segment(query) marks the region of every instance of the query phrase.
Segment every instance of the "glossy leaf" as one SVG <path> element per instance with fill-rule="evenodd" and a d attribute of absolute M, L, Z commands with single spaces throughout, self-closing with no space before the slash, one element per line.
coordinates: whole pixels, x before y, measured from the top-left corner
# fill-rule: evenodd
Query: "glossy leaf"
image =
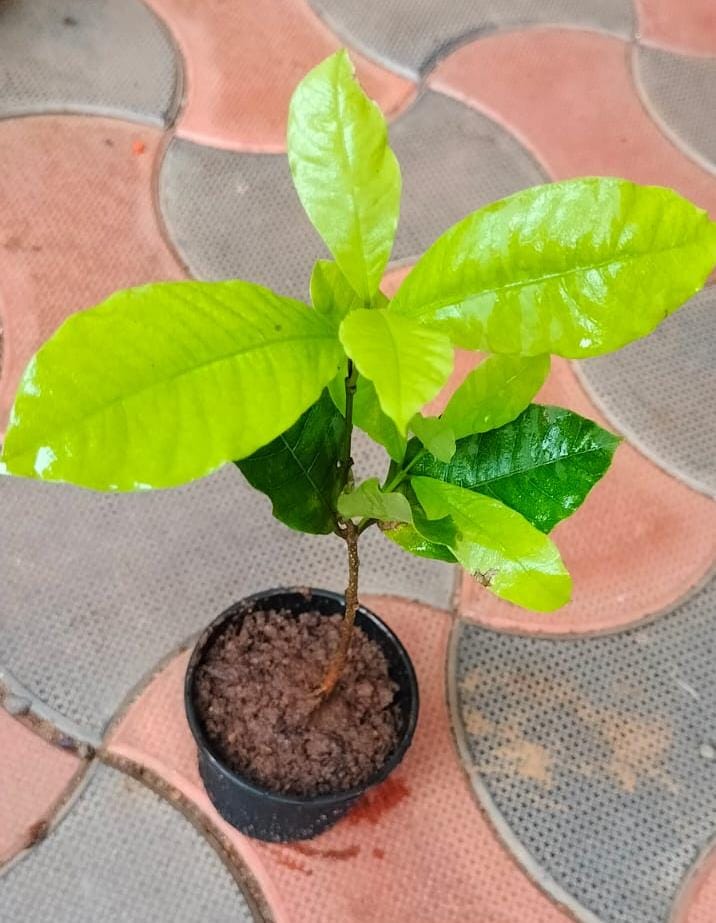
<path fill-rule="evenodd" d="M 412 515 L 410 503 L 402 493 L 381 491 L 378 478 L 371 478 L 357 485 L 354 490 L 340 495 L 338 499 L 338 510 L 344 517 L 364 517 L 373 518 L 380 521 L 412 522 Z"/>
<path fill-rule="evenodd" d="M 385 310 L 362 310 L 352 312 L 342 322 L 339 333 L 342 344 L 361 374 L 373 382 L 383 411 L 395 422 L 400 433 L 406 432 L 408 422 L 421 407 L 435 396 L 450 374 L 453 364 L 453 350 L 447 338 L 426 328 L 415 325 L 411 320 L 394 315 Z"/>
<path fill-rule="evenodd" d="M 319 64 L 299 84 L 291 100 L 288 123 L 288 157 L 295 187 L 305 210 L 352 287 L 367 307 L 376 292 L 391 251 L 398 220 L 401 188 L 400 167 L 388 144 L 386 123 L 378 106 L 366 97 L 354 76 L 354 69 L 346 52 L 342 49 Z"/>
<path fill-rule="evenodd" d="M 341 322 L 350 311 L 363 307 L 363 302 L 351 287 L 336 263 L 328 260 L 318 260 L 314 265 L 310 282 L 310 290 L 311 300 L 316 310 L 329 320 L 337 330 Z"/>
<path fill-rule="evenodd" d="M 490 352 L 532 356 L 550 352 L 569 357 L 593 356 L 611 351 L 647 334 L 700 289 L 716 261 L 716 227 L 706 213 L 667 188 L 639 186 L 623 180 L 590 178 L 566 181 L 525 190 L 471 214 L 443 234 L 420 259 L 404 281 L 392 302 L 391 310 L 446 332 L 456 345 Z"/>
<path fill-rule="evenodd" d="M 444 545 L 429 541 L 412 526 L 407 524 L 400 524 L 395 527 L 383 532 L 387 537 L 406 551 L 416 556 L 430 559 L 439 560 L 449 563 L 457 563 L 457 560 L 448 547 Z"/>
<path fill-rule="evenodd" d="M 591 421 L 563 408 L 532 404 L 515 420 L 498 429 L 459 440 L 452 461 L 447 465 L 423 452 L 411 468 L 411 473 L 434 478 L 493 497 L 519 513 L 543 532 L 548 532 L 560 521 L 571 515 L 582 503 L 591 489 L 607 471 L 620 439 Z M 413 457 L 420 448 L 416 443 L 409 446 L 407 458 Z"/>
<path fill-rule="evenodd" d="M 451 426 L 456 439 L 500 427 L 514 419 L 527 407 L 546 379 L 550 368 L 549 356 L 517 357 L 493 355 L 481 362 L 466 378 L 452 396 L 442 416 L 446 424 Z M 439 456 L 427 446 L 433 455 Z"/>
<path fill-rule="evenodd" d="M 353 405 L 353 421 L 356 426 L 385 448 L 394 461 L 401 461 L 405 453 L 407 442 L 406 437 L 400 434 L 394 422 L 382 410 L 373 382 L 359 375 Z M 329 384 L 331 395 L 340 412 L 345 414 L 345 368 Z"/>
<path fill-rule="evenodd" d="M 342 475 L 338 465 L 345 429 L 345 420 L 325 390 L 318 401 L 304 413 L 293 426 L 270 443 L 236 464 L 252 486 L 266 494 L 272 502 L 273 515 L 290 527 L 303 532 L 316 533 L 330 533 L 336 525 L 335 504 L 342 485 Z"/>
<path fill-rule="evenodd" d="M 456 436 L 453 426 L 442 417 L 425 417 L 418 413 L 412 419 L 410 425 L 413 432 L 429 452 L 440 461 L 447 463 L 452 459 L 456 446 Z"/>
<path fill-rule="evenodd" d="M 438 520 L 449 516 L 456 528 L 450 548 L 460 564 L 499 597 L 535 611 L 553 611 L 568 602 L 571 594 L 571 580 L 556 547 L 548 537 L 535 528 L 523 517 L 494 499 L 444 482 L 422 477 L 412 477 L 411 484 L 428 518 Z"/>
<path fill-rule="evenodd" d="M 188 282 L 151 285 L 119 292 L 97 307 L 71 316 L 34 357 L 21 380 L 4 446 L 3 467 L 9 473 L 105 490 L 131 490 L 178 485 L 207 474 L 227 462 L 247 456 L 288 428 L 317 398 L 340 364 L 343 355 L 333 329 L 320 315 L 299 302 L 279 296 L 262 287 L 239 281 L 210 283 Z"/>

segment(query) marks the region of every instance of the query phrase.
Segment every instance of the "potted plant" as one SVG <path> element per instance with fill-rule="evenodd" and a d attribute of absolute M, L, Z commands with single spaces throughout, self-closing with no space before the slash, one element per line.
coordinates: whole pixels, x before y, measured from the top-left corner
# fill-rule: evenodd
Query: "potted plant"
<path fill-rule="evenodd" d="M 411 554 L 460 563 L 492 593 L 531 610 L 553 611 L 569 600 L 572 582 L 548 532 L 577 508 L 609 466 L 619 438 L 566 409 L 532 403 L 550 368 L 550 354 L 576 359 L 612 351 L 647 333 L 699 289 L 716 261 L 716 227 L 704 212 L 670 190 L 608 178 L 579 179 L 526 190 L 469 215 L 442 235 L 422 256 L 390 301 L 379 289 L 398 221 L 401 181 L 382 115 L 356 83 L 349 57 L 342 50 L 308 73 L 293 95 L 289 114 L 288 155 L 296 191 L 334 260 L 317 262 L 310 283 L 312 307 L 245 281 L 153 284 L 116 293 L 101 305 L 72 316 L 33 357 L 19 386 L 3 450 L 3 473 L 114 491 L 172 488 L 234 462 L 252 485 L 269 496 L 275 517 L 298 531 L 338 535 L 347 548 L 348 579 L 345 597 L 318 590 L 275 590 L 238 602 L 211 624 L 194 649 L 187 674 L 186 705 L 207 790 L 224 817 L 253 836 L 280 841 L 308 837 L 325 828 L 401 760 L 415 728 L 418 700 L 414 671 L 402 645 L 378 617 L 359 606 L 358 554 L 360 535 L 374 526 Z M 441 390 L 452 370 L 455 346 L 489 353 L 454 393 L 441 416 L 424 416 L 420 410 Z M 356 426 L 386 448 L 386 477 L 355 483 L 350 440 Z"/>

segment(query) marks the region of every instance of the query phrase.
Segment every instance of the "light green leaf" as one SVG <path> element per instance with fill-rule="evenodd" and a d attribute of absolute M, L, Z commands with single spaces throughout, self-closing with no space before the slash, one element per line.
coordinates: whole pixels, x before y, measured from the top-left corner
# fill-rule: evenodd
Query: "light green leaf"
<path fill-rule="evenodd" d="M 583 502 L 591 489 L 607 471 L 620 439 L 589 420 L 564 408 L 532 404 L 513 421 L 498 429 L 458 440 L 455 454 L 448 465 L 424 453 L 410 467 L 413 474 L 433 478 L 493 497 L 515 510 L 543 532 L 548 532 L 560 521 L 571 515 Z M 421 447 L 415 441 L 408 446 L 407 460 L 413 459 Z"/>
<path fill-rule="evenodd" d="M 527 407 L 546 379 L 550 368 L 549 356 L 517 357 L 493 355 L 481 362 L 466 378 L 452 396 L 442 416 L 446 424 L 451 425 L 457 439 L 476 433 L 485 432 L 504 425 L 514 419 Z M 434 456 L 441 458 L 431 448 L 427 446 Z"/>
<path fill-rule="evenodd" d="M 363 307 L 363 302 L 351 287 L 336 263 L 326 260 L 318 260 L 314 265 L 310 282 L 310 290 L 311 300 L 315 309 L 330 321 L 333 325 L 337 329 L 345 316 L 351 311 Z"/>
<path fill-rule="evenodd" d="M 244 281 L 208 283 L 188 282 L 150 285 L 118 292 L 100 306 L 71 316 L 33 358 L 20 384 L 4 446 L 3 463 L 8 473 L 54 481 L 64 481 L 95 489 L 121 491 L 176 486 L 209 473 L 225 463 L 249 455 L 292 425 L 303 411 L 315 401 L 342 361 L 342 351 L 330 324 L 305 305 Z"/>
<path fill-rule="evenodd" d="M 460 563 L 496 595 L 526 608 L 538 611 L 553 611 L 568 602 L 571 594 L 571 579 L 555 546 L 548 537 L 535 528 L 520 515 L 492 498 L 443 482 L 423 477 L 412 477 L 411 484 L 428 518 L 437 520 L 450 517 L 457 531 L 450 548 Z"/>
<path fill-rule="evenodd" d="M 457 563 L 457 560 L 448 547 L 444 545 L 429 541 L 412 526 L 407 524 L 400 524 L 383 532 L 389 539 L 402 548 L 415 556 L 444 561 L 448 563 Z"/>
<path fill-rule="evenodd" d="M 373 383 L 366 378 L 359 375 L 354 396 L 353 411 L 353 423 L 375 441 L 384 446 L 393 460 L 399 463 L 404 456 L 407 444 L 406 438 L 400 434 L 395 424 L 382 410 Z M 345 415 L 345 384 L 346 368 L 328 384 L 330 393 L 338 409 Z"/>
<path fill-rule="evenodd" d="M 425 417 L 418 413 L 411 420 L 410 427 L 423 445 L 434 457 L 445 463 L 449 462 L 454 454 L 456 446 L 454 427 L 443 417 Z"/>
<path fill-rule="evenodd" d="M 381 492 L 378 478 L 372 478 L 358 484 L 353 491 L 341 494 L 338 499 L 338 510 L 344 517 L 367 517 L 383 521 L 390 521 L 412 523 L 412 514 L 410 504 L 406 497 L 401 493 Z"/>
<path fill-rule="evenodd" d="M 339 333 L 342 344 L 361 374 L 373 382 L 383 411 L 395 422 L 401 435 L 406 432 L 408 422 L 419 409 L 436 395 L 450 374 L 453 364 L 453 350 L 447 337 L 415 324 L 410 320 L 390 313 L 386 310 L 361 310 L 352 312 L 342 322 Z"/>
<path fill-rule="evenodd" d="M 456 345 L 490 352 L 532 356 L 547 353 L 577 358 L 610 352 L 648 333 L 700 289 L 716 261 L 716 227 L 706 213 L 667 188 L 639 186 L 625 180 L 592 178 L 566 181 L 526 190 L 471 214 L 443 234 L 420 259 L 404 281 L 391 304 L 391 310 L 447 333 Z"/>
<path fill-rule="evenodd" d="M 345 429 L 345 420 L 325 390 L 318 401 L 305 411 L 292 427 L 272 441 L 236 464 L 252 486 L 266 494 L 272 501 L 273 515 L 293 529 L 310 533 L 331 533 L 336 525 L 335 504 L 342 485 L 342 473 L 338 465 Z"/>
<path fill-rule="evenodd" d="M 386 123 L 378 106 L 366 97 L 354 77 L 354 69 L 346 52 L 342 49 L 319 64 L 299 84 L 291 100 L 288 123 L 288 157 L 295 187 L 305 210 L 352 287 L 367 307 L 376 292 L 391 251 L 398 220 L 401 188 L 400 167 L 388 144 Z"/>

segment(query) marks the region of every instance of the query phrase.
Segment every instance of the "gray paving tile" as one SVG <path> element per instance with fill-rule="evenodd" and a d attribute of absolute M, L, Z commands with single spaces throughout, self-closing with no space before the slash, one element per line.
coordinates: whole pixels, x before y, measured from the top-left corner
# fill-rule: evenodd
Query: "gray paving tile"
<path fill-rule="evenodd" d="M 716 169 L 716 121 L 713 117 L 714 101 L 716 97 L 716 59 L 693 57 L 637 45 L 635 52 L 635 66 L 640 90 L 648 106 L 679 145 L 705 162 L 710 169 Z"/>
<path fill-rule="evenodd" d="M 0 117 L 32 113 L 61 112 L 104 114 L 161 125 L 170 121 L 178 102 L 179 66 L 169 34 L 140 0 L 4 0 L 0 5 Z"/>
<path fill-rule="evenodd" d="M 710 286 L 694 297 L 691 302 L 666 321 L 648 338 L 634 343 L 619 352 L 578 363 L 577 370 L 592 395 L 618 429 L 656 463 L 697 489 L 712 495 L 716 494 L 716 357 L 714 353 L 716 338 L 716 287 Z"/>
<path fill-rule="evenodd" d="M 0 920 L 29 923 L 161 923 L 251 923 L 258 920 L 228 870 L 209 844 L 179 812 L 139 783 L 107 767 L 99 766 L 67 816 L 36 849 L 8 871 L 0 883 Z"/>
<path fill-rule="evenodd" d="M 299 584 L 339 590 L 345 586 L 345 545 L 335 536 L 304 536 L 272 520 L 268 499 L 249 488 L 237 469 L 230 465 L 212 477 L 177 490 L 129 495 L 102 495 L 69 487 L 0 478 L 0 664 L 30 693 L 78 727 L 90 741 L 96 740 L 126 695 L 164 657 L 236 599 L 266 588 Z M 411 557 L 373 529 L 362 541 L 362 588 L 364 593 L 394 593 L 448 609 L 455 574 L 452 566 Z M 360 448 L 356 454 L 358 474 L 381 473 L 376 454 Z"/>
<path fill-rule="evenodd" d="M 199 278 L 214 279 L 236 277 L 251 279 L 297 297 L 306 298 L 311 267 L 315 259 L 327 255 L 324 247 L 305 216 L 293 189 L 285 155 L 244 154 L 213 149 L 182 140 L 174 140 L 168 150 L 160 176 L 160 202 L 169 233 L 193 275 Z M 403 174 L 402 214 L 393 257 L 399 260 L 419 255 L 443 230 L 472 210 L 522 188 L 544 181 L 544 177 L 528 153 L 506 132 L 485 117 L 458 102 L 428 91 L 391 128 L 391 141 L 401 163 Z"/>
<path fill-rule="evenodd" d="M 380 3 L 363 4 L 348 0 L 308 0 L 328 25 L 348 43 L 409 75 L 416 75 L 430 68 L 435 59 L 449 53 L 450 47 L 461 40 L 500 29 L 536 25 L 563 25 L 604 30 L 626 37 L 631 35 L 633 27 L 632 4 L 627 0 L 469 0 L 384 0 Z"/>
<path fill-rule="evenodd" d="M 464 622 L 457 630 L 450 667 L 454 719 L 479 796 L 513 849 L 558 899 L 571 903 L 579 919 L 596 919 L 609 923 L 665 923 L 681 880 L 716 830 L 716 762 L 708 758 L 716 736 L 716 691 L 714 618 L 716 614 L 716 580 L 665 617 L 616 635 L 573 639 L 547 639 L 500 634 Z"/>

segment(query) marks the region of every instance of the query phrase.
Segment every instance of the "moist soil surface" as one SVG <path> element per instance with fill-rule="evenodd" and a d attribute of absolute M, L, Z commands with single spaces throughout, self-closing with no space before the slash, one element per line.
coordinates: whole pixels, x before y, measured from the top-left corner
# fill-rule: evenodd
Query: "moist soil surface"
<path fill-rule="evenodd" d="M 313 612 L 293 616 L 281 610 L 248 614 L 240 626 L 232 624 L 208 648 L 198 669 L 195 684 L 195 705 L 214 750 L 231 768 L 271 791 L 301 795 L 338 793 L 367 781 L 384 763 L 398 742 L 398 710 L 394 702 L 397 685 L 390 679 L 384 652 L 359 629 L 354 629 L 346 668 L 332 695 L 321 703 L 315 694 L 338 643 L 341 616 L 326 616 Z"/>

